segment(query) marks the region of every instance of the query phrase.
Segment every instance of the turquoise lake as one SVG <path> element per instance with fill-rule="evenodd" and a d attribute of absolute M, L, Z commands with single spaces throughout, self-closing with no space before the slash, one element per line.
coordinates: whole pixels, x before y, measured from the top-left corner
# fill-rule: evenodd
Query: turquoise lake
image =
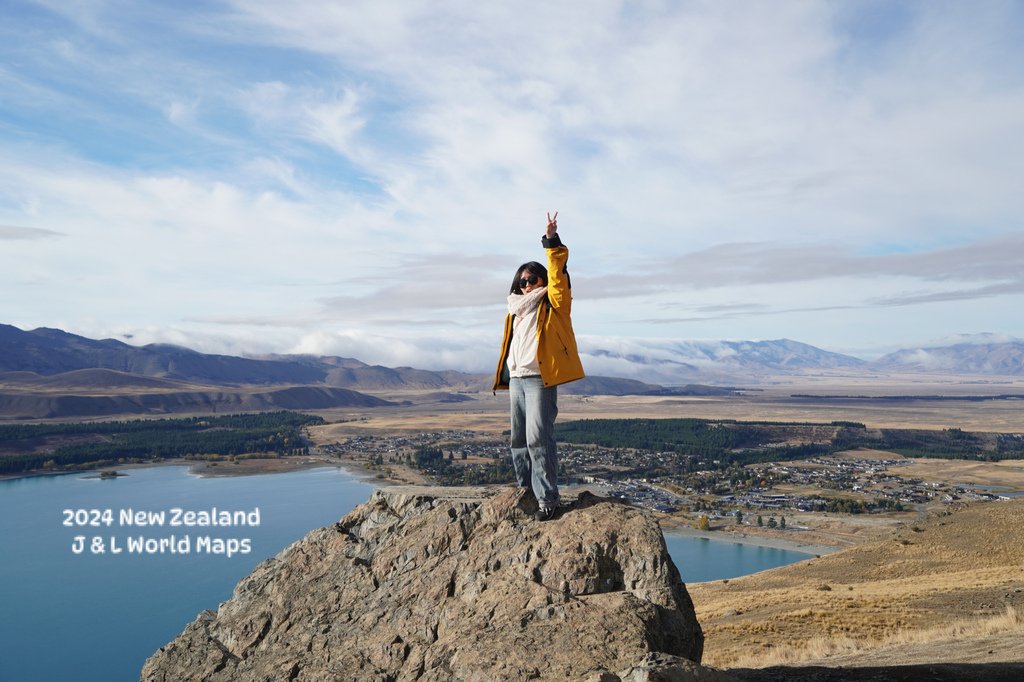
<path fill-rule="evenodd" d="M 369 497 L 374 486 L 338 468 L 323 468 L 293 473 L 240 477 L 202 478 L 189 474 L 186 466 L 167 466 L 127 470 L 129 476 L 105 481 L 79 474 L 0 481 L 0 539 L 4 548 L 0 566 L 0 598 L 4 612 L 0 622 L 0 681 L 45 680 L 110 681 L 137 680 L 145 658 L 177 635 L 202 609 L 214 609 L 230 596 L 235 584 L 258 564 L 317 527 L 329 525 Z M 731 578 L 803 560 L 808 554 L 735 543 L 669 535 L 667 545 L 686 583 Z M 259 526 L 234 527 L 168 527 L 172 509 L 259 513 Z M 154 541 L 172 536 L 177 549 L 187 537 L 189 553 L 134 553 L 127 544 L 141 537 Z M 165 512 L 164 526 L 121 526 L 121 511 Z M 63 510 L 107 510 L 111 510 L 109 526 L 102 513 L 70 515 Z M 93 553 L 93 537 L 103 540 L 103 553 Z M 86 536 L 82 553 L 75 553 L 76 536 Z M 122 552 L 112 554 L 111 537 Z"/>

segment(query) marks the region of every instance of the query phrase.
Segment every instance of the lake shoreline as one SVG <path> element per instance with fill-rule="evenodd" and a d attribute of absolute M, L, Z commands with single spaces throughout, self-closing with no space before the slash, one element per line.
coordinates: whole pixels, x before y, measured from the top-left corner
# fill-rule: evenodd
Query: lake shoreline
<path fill-rule="evenodd" d="M 389 471 L 383 472 L 369 468 L 354 460 L 304 455 L 293 457 L 241 459 L 234 462 L 179 459 L 168 459 L 156 462 L 143 462 L 120 464 L 87 469 L 48 471 L 33 471 L 21 473 L 0 475 L 0 482 L 51 476 L 86 475 L 98 476 L 102 471 L 111 470 L 118 472 L 169 466 L 189 466 L 189 474 L 204 478 L 221 478 L 288 473 L 326 467 L 341 468 L 360 481 L 382 485 L 402 485 L 411 484 L 408 480 Z"/>
<path fill-rule="evenodd" d="M 685 525 L 661 522 L 663 533 L 677 536 L 701 538 L 718 542 L 728 542 L 783 550 L 806 554 L 811 558 L 833 553 L 843 548 L 833 546 L 802 542 L 795 539 L 791 539 L 739 533 L 728 531 L 701 531 Z"/>

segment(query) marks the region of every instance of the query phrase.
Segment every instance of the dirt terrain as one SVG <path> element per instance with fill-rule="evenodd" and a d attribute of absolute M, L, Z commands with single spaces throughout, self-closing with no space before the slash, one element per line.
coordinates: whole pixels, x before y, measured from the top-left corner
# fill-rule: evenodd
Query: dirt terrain
<path fill-rule="evenodd" d="M 953 512 L 938 513 L 887 533 L 884 537 L 836 553 L 738 579 L 688 585 L 706 636 L 705 663 L 726 668 L 759 668 L 776 665 L 868 666 L 919 663 L 984 663 L 1024 661 L 1024 567 L 1020 548 L 1024 545 L 1024 499 L 1008 502 L 978 503 Z"/>
<path fill-rule="evenodd" d="M 909 464 L 897 467 L 893 471 L 901 476 L 919 478 L 926 482 L 945 483 L 965 483 L 989 486 L 996 490 L 1017 491 L 1024 490 L 1024 460 L 1007 460 L 996 462 L 982 462 L 958 460 L 924 459 L 911 459 Z"/>
<path fill-rule="evenodd" d="M 684 417 L 719 419 L 820 422 L 853 421 L 867 424 L 871 428 L 912 428 L 941 429 L 953 427 L 979 431 L 1024 432 L 1024 418 L 1020 400 L 976 400 L 981 396 L 1024 394 L 1024 379 L 1018 377 L 975 379 L 964 377 L 929 377 L 901 375 L 870 378 L 835 376 L 771 377 L 735 396 L 685 397 L 644 396 L 559 395 L 559 420 L 638 417 L 655 418 Z M 508 398 L 504 392 L 479 391 L 459 394 L 472 399 L 457 403 L 433 402 L 424 391 L 373 392 L 375 396 L 405 405 L 398 407 L 317 411 L 330 419 L 352 419 L 346 431 L 360 432 L 465 429 L 496 431 L 507 430 Z M 853 400 L 836 400 L 825 396 L 860 396 Z M 917 396 L 921 399 L 891 400 L 891 396 Z M 961 397 L 965 399 L 931 400 L 929 396 Z M 797 395 L 819 396 L 819 398 L 793 398 Z"/>

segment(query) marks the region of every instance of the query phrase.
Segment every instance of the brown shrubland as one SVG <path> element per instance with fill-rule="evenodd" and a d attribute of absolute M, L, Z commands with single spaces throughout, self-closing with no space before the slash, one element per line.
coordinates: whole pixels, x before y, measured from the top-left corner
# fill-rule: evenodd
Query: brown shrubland
<path fill-rule="evenodd" d="M 729 581 L 688 585 L 706 636 L 705 659 L 708 664 L 729 668 L 801 663 L 827 665 L 871 661 L 880 664 L 907 662 L 908 650 L 916 648 L 926 662 L 957 662 L 978 659 L 970 642 L 986 640 L 982 660 L 1020 660 L 1024 643 L 1024 541 L 1024 501 L 979 503 L 952 513 L 938 513 L 880 539 L 827 556 Z"/>

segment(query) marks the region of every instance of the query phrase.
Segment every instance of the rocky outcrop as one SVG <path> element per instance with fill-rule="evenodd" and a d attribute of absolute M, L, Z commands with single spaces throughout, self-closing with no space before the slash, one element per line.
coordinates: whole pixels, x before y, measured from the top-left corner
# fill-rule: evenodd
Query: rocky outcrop
<path fill-rule="evenodd" d="M 216 612 L 204 612 L 178 637 L 147 660 L 141 675 L 145 681 L 214 680 L 587 680 L 728 680 L 724 673 L 699 667 L 704 640 L 691 600 L 667 551 L 658 524 L 645 511 L 585 494 L 575 501 L 556 519 L 542 524 L 530 518 L 536 502 L 511 489 L 392 487 L 377 490 L 369 500 L 333 526 L 316 530 L 257 567 Z"/>

